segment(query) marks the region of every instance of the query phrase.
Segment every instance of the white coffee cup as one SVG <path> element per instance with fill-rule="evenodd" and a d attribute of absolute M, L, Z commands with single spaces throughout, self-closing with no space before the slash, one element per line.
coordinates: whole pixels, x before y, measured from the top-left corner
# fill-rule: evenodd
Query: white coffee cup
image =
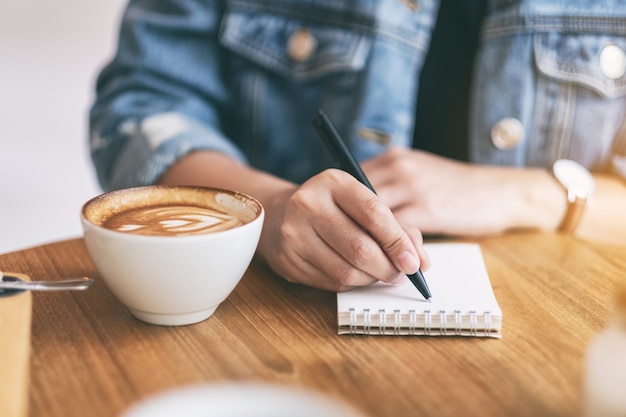
<path fill-rule="evenodd" d="M 260 203 L 252 197 L 235 191 L 198 187 L 147 186 L 119 190 L 103 194 L 88 201 L 82 206 L 81 219 L 86 246 L 98 271 L 111 291 L 130 311 L 136 318 L 149 323 L 163 325 L 187 325 L 207 319 L 228 296 L 242 278 L 252 259 L 260 237 L 265 212 Z"/>

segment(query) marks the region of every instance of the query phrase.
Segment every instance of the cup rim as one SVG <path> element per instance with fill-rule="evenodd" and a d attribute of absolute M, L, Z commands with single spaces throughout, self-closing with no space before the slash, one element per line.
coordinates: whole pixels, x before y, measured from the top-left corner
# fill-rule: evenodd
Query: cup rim
<path fill-rule="evenodd" d="M 232 232 L 250 227 L 260 220 L 264 218 L 264 207 L 257 199 L 243 192 L 218 187 L 214 187 L 190 185 L 172 185 L 156 184 L 154 185 L 148 185 L 124 188 L 104 192 L 89 199 L 81 206 L 80 215 L 83 224 L 106 233 L 110 233 L 119 236 L 124 236 L 130 239 L 200 239 Z M 245 223 L 229 229 L 207 233 L 183 235 L 146 235 L 127 233 L 109 229 L 90 220 L 86 214 L 88 207 L 113 195 L 114 195 L 149 189 L 163 189 L 174 190 L 179 189 L 183 190 L 221 192 L 236 196 L 240 196 L 254 204 L 258 209 L 252 219 Z"/>

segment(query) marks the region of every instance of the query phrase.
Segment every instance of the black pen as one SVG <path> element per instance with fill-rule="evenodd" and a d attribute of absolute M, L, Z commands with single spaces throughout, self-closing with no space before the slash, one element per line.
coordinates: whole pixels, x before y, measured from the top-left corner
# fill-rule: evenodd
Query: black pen
<path fill-rule="evenodd" d="M 322 110 L 318 110 L 317 114 L 313 121 L 313 125 L 329 151 L 341 169 L 350 174 L 367 187 L 373 192 L 376 193 L 356 160 L 340 135 L 328 117 Z M 431 294 L 422 272 L 419 268 L 416 273 L 406 275 L 427 301 L 431 298 Z"/>

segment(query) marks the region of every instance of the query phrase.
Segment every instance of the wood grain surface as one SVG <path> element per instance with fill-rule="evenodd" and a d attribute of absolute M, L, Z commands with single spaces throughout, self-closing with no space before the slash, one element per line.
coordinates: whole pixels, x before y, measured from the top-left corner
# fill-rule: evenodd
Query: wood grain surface
<path fill-rule="evenodd" d="M 611 293 L 617 281 L 626 279 L 626 247 L 595 244 L 556 234 L 519 233 L 476 241 L 481 245 L 494 290 L 503 311 L 503 338 L 337 336 L 336 294 L 284 282 L 256 258 L 240 284 L 210 319 L 192 326 L 164 327 L 145 324 L 133 318 L 108 290 L 90 260 L 82 239 L 64 241 L 0 256 L 0 268 L 28 273 L 32 279 L 51 279 L 87 275 L 98 280 L 87 292 L 33 293 L 32 348 L 29 394 L 30 415 L 51 417 L 92 416 L 116 416 L 141 399 L 167 390 L 193 384 L 222 381 L 262 381 L 309 389 L 351 404 L 368 417 L 426 416 L 579 416 L 582 405 L 583 360 L 589 340 L 608 323 Z M 0 415 L 4 415 L 4 404 L 0 403 Z"/>

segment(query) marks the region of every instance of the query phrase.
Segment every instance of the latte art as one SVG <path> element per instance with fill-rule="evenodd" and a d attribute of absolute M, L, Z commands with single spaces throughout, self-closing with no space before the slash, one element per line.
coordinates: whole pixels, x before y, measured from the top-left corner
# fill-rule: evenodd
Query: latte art
<path fill-rule="evenodd" d="M 170 206 L 142 207 L 126 211 L 110 218 L 104 226 L 109 229 L 133 234 L 165 236 L 163 235 L 178 236 L 211 233 L 230 229 L 246 223 L 241 219 L 234 215 L 211 208 L 180 205 L 168 205 Z"/>

